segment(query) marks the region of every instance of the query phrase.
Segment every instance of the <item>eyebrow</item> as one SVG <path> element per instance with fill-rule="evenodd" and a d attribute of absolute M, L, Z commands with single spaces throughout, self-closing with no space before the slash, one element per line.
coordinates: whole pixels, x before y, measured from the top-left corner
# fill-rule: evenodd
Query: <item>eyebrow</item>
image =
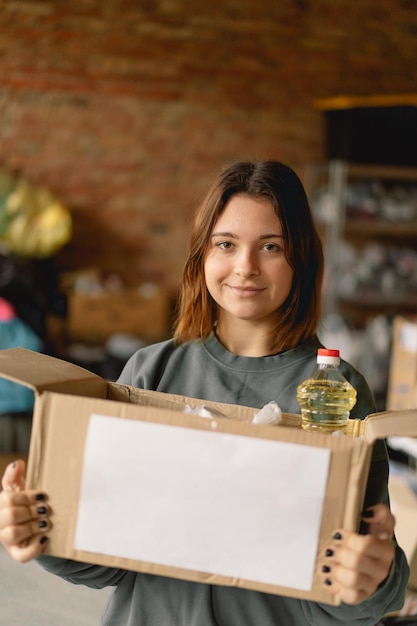
<path fill-rule="evenodd" d="M 238 235 L 235 234 L 231 232 L 215 232 L 213 233 L 212 233 L 211 237 L 228 237 L 232 238 L 239 239 Z M 269 234 L 265 234 L 260 236 L 260 240 L 264 240 L 268 239 L 277 238 L 284 239 L 284 235 L 275 233 L 271 233 Z"/>

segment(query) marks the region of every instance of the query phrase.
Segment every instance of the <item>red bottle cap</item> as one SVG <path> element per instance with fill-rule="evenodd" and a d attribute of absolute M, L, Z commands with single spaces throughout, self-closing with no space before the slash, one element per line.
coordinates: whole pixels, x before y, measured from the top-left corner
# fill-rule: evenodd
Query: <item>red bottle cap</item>
<path fill-rule="evenodd" d="M 331 349 L 318 349 L 317 355 L 320 356 L 339 357 L 340 357 L 340 352 L 339 350 Z"/>

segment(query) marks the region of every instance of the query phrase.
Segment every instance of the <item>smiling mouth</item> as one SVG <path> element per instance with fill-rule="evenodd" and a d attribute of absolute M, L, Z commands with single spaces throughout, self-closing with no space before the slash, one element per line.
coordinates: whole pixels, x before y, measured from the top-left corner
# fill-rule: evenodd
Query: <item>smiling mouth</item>
<path fill-rule="evenodd" d="M 258 294 L 264 291 L 264 289 L 262 288 L 250 287 L 242 287 L 234 286 L 230 285 L 229 287 L 231 291 L 243 297 L 247 296 L 247 297 Z"/>

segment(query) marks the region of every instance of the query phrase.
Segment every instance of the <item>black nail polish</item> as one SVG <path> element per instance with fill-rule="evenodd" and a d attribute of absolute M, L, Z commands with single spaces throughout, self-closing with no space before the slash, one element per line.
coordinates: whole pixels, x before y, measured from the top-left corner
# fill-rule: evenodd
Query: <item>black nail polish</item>
<path fill-rule="evenodd" d="M 35 495 L 35 500 L 38 501 L 43 501 L 45 498 L 44 494 L 40 493 L 39 493 Z"/>
<path fill-rule="evenodd" d="M 342 538 L 342 534 L 339 532 L 337 532 L 333 534 L 333 539 L 337 540 L 341 540 Z"/>
<path fill-rule="evenodd" d="M 46 513 L 47 511 L 46 507 L 44 506 L 39 506 L 37 509 L 37 513 L 41 515 Z"/>
<path fill-rule="evenodd" d="M 332 570 L 331 569 L 329 566 L 325 565 L 324 565 L 322 567 L 322 572 L 324 573 L 328 573 Z"/>
<path fill-rule="evenodd" d="M 372 510 L 366 510 L 362 512 L 362 517 L 367 518 L 372 518 L 374 515 L 374 511 Z"/>
<path fill-rule="evenodd" d="M 325 556 L 328 557 L 330 557 L 334 555 L 334 551 L 331 549 L 327 549 L 325 552 Z"/>
<path fill-rule="evenodd" d="M 47 522 L 44 520 L 42 520 L 38 522 L 38 527 L 41 528 L 46 528 L 47 526 Z"/>
<path fill-rule="evenodd" d="M 40 544 L 44 544 L 48 539 L 48 537 L 44 535 L 44 536 L 41 537 L 39 541 Z"/>
<path fill-rule="evenodd" d="M 330 579 L 326 578 L 324 581 L 324 584 L 328 585 L 326 586 L 330 586 L 332 585 L 332 581 Z"/>

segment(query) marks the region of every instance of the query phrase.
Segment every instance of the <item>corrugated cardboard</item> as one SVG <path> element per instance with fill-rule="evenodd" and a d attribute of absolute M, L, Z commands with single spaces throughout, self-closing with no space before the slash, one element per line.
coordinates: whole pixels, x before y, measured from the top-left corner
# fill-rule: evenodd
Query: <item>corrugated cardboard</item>
<path fill-rule="evenodd" d="M 235 586 L 334 604 L 333 598 L 319 583 L 319 577 L 316 573 L 310 590 L 298 589 L 297 584 L 288 587 L 228 576 L 220 571 L 203 572 L 149 561 L 134 560 L 114 554 L 108 555 L 73 549 L 83 470 L 83 458 L 89 424 L 93 414 L 162 425 L 167 428 L 175 427 L 211 432 L 213 437 L 226 433 L 235 436 L 264 439 L 273 442 L 292 443 L 330 450 L 330 463 L 318 542 L 318 554 L 336 527 L 357 529 L 365 491 L 373 441 L 394 434 L 417 434 L 416 410 L 395 414 L 385 413 L 368 416 L 365 421 L 351 420 L 349 424 L 349 436 L 336 436 L 306 432 L 300 428 L 300 415 L 284 414 L 280 426 L 262 426 L 251 423 L 255 409 L 218 403 L 203 403 L 225 414 L 232 419 L 208 419 L 184 413 L 184 406 L 201 407 L 201 400 L 137 389 L 106 381 L 86 370 L 51 357 L 17 348 L 0 352 L 0 375 L 31 387 L 35 392 L 35 408 L 27 478 L 29 488 L 44 491 L 48 494 L 53 508 L 53 525 L 47 550 L 49 554 L 80 561 L 206 583 Z M 246 545 L 235 558 L 245 560 Z M 273 540 L 284 545 L 286 538 L 277 535 Z M 131 476 L 133 495 L 137 486 L 136 478 Z M 301 505 L 308 522 L 308 505 Z M 254 529 L 252 542 L 260 541 Z M 221 525 L 212 532 L 223 533 Z M 297 503 L 296 515 L 300 515 L 300 503 Z M 257 513 L 262 517 L 262 502 Z"/>
<path fill-rule="evenodd" d="M 399 316 L 394 319 L 393 330 L 391 358 L 389 374 L 387 402 L 387 409 L 395 411 L 417 407 L 417 319 Z"/>
<path fill-rule="evenodd" d="M 417 590 L 417 496 L 411 488 L 406 479 L 400 475 L 391 475 L 389 481 L 389 491 L 392 511 L 396 519 L 396 525 L 395 532 L 398 543 L 403 549 L 410 567 L 410 575 L 408 585 L 409 589 L 413 590 Z"/>

